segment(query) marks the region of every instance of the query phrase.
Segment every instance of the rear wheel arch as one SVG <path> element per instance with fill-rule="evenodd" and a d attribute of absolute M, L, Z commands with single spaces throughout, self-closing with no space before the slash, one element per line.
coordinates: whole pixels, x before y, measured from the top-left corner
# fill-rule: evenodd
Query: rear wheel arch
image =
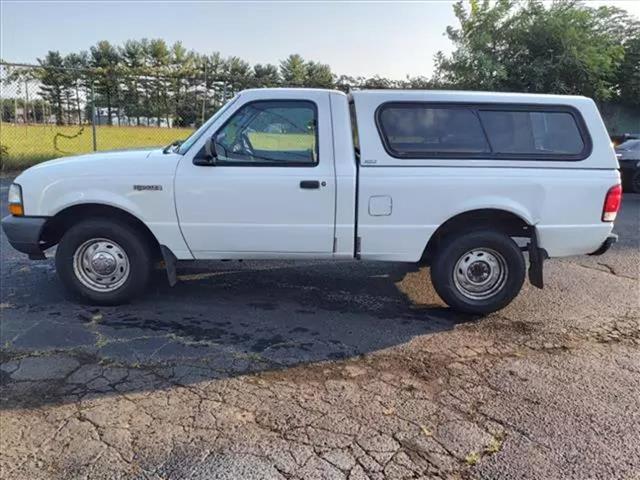
<path fill-rule="evenodd" d="M 430 238 L 426 245 L 421 258 L 421 263 L 429 264 L 438 250 L 442 245 L 442 241 L 446 238 L 476 230 L 493 231 L 503 233 L 511 237 L 531 238 L 535 227 L 521 216 L 513 212 L 502 209 L 487 208 L 470 210 L 458 214 L 450 218 L 440 225 Z"/>

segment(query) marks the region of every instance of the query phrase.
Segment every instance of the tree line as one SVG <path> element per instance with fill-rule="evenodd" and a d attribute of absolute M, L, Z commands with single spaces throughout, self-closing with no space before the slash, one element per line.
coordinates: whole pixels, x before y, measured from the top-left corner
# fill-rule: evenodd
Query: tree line
<path fill-rule="evenodd" d="M 92 115 L 87 106 L 91 104 L 106 112 L 106 123 L 111 124 L 126 119 L 128 123 L 183 126 L 196 125 L 209 116 L 238 91 L 247 88 L 282 86 L 349 89 L 394 88 L 420 89 L 436 88 L 486 90 L 588 95 L 598 101 L 617 102 L 640 108 L 640 22 L 625 11 L 614 7 L 592 8 L 578 0 L 558 1 L 546 6 L 539 0 L 520 2 L 516 0 L 471 0 L 453 5 L 458 25 L 447 27 L 446 33 L 454 48 L 450 56 L 438 51 L 435 57 L 435 73 L 430 77 L 407 77 L 399 81 L 379 76 L 357 77 L 335 74 L 329 65 L 306 59 L 295 53 L 277 64 L 251 64 L 237 57 L 225 57 L 219 53 L 203 54 L 187 49 L 179 42 L 170 45 L 161 39 L 130 40 L 119 46 L 102 40 L 88 50 L 64 55 L 52 50 L 38 60 L 38 69 L 13 68 L 5 81 L 14 82 L 29 79 L 38 80 L 43 114 L 48 110 L 58 123 L 83 123 Z"/>

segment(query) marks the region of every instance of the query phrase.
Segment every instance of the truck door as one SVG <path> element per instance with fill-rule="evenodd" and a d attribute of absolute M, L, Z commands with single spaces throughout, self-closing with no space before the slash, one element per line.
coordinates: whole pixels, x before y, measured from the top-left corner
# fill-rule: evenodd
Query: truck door
<path fill-rule="evenodd" d="M 268 92 L 252 91 L 241 95 L 237 107 L 204 135 L 211 137 L 216 157 L 214 166 L 198 166 L 193 161 L 198 152 L 189 152 L 180 162 L 175 180 L 176 206 L 182 232 L 195 258 L 243 258 L 297 256 L 329 256 L 333 252 L 335 209 L 335 178 L 329 98 L 328 92 Z"/>

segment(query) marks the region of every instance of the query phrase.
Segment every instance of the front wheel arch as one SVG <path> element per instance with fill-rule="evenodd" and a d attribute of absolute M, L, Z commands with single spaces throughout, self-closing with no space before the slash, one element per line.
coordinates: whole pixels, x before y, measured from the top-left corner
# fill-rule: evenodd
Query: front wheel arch
<path fill-rule="evenodd" d="M 89 203 L 87 204 L 80 204 L 65 208 L 52 217 L 48 219 L 43 228 L 40 235 L 40 242 L 43 250 L 58 244 L 63 235 L 72 227 L 77 224 L 86 220 L 93 219 L 103 219 L 114 220 L 127 225 L 142 235 L 149 246 L 154 259 L 162 259 L 160 245 L 157 239 L 145 223 L 137 217 L 123 209 L 109 205 L 96 203 Z"/>

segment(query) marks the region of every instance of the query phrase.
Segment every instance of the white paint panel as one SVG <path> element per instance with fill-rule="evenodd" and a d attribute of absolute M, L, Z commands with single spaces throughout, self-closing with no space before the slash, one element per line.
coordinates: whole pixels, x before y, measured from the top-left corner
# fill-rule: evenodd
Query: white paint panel
<path fill-rule="evenodd" d="M 175 154 L 163 154 L 161 150 L 135 150 L 118 152 L 108 152 L 64 158 L 40 164 L 22 173 L 15 181 L 22 185 L 26 214 L 36 216 L 52 216 L 67 208 L 75 205 L 93 203 L 117 207 L 133 215 L 146 224 L 159 242 L 171 249 L 178 259 L 189 259 L 193 258 L 179 230 L 174 201 L 174 175 L 180 156 Z M 134 191 L 134 185 L 160 185 L 162 190 Z"/>
<path fill-rule="evenodd" d="M 355 211 L 356 179 L 357 171 L 351 127 L 351 122 L 347 98 L 344 94 L 333 92 L 331 96 L 332 125 L 336 176 L 336 215 L 335 226 L 336 248 L 333 257 L 340 258 L 353 258 L 354 254 L 355 230 L 355 221 L 356 215 Z"/>
<path fill-rule="evenodd" d="M 614 170 L 579 170 L 499 168 L 375 167 L 360 169 L 359 219 L 358 232 L 362 239 L 361 252 L 362 259 L 389 260 L 414 262 L 419 260 L 429 239 L 439 226 L 455 215 L 477 209 L 498 209 L 513 213 L 541 230 L 540 246 L 546 249 L 551 257 L 589 253 L 596 249 L 611 231 L 612 224 L 600 222 L 604 199 L 608 189 L 619 181 L 618 172 Z M 371 216 L 367 213 L 369 197 L 389 194 L 393 199 L 393 213 L 389 216 Z"/>
<path fill-rule="evenodd" d="M 352 93 L 356 106 L 362 163 L 358 169 L 355 161 L 347 97 L 339 92 L 308 89 L 266 89 L 244 91 L 229 111 L 224 112 L 184 156 L 153 151 L 108 152 L 68 158 L 45 163 L 27 170 L 15 180 L 22 185 L 26 215 L 50 216 L 70 206 L 85 203 L 99 203 L 124 209 L 147 224 L 160 243 L 169 247 L 179 259 L 202 258 L 342 258 L 353 257 L 356 207 L 362 259 L 415 262 L 419 260 L 429 239 L 439 226 L 455 215 L 477 209 L 498 209 L 511 212 L 538 228 L 540 244 L 552 256 L 586 254 L 598 248 L 613 226 L 600 220 L 606 190 L 619 182 L 616 159 L 595 104 L 585 97 L 430 91 L 373 91 Z M 568 105 L 580 110 L 592 138 L 593 150 L 587 159 L 575 162 L 450 159 L 409 160 L 391 158 L 384 149 L 375 124 L 375 111 L 382 102 L 404 100 L 477 103 L 481 102 Z M 239 107 L 252 100 L 312 100 L 318 105 L 319 165 L 315 167 L 197 167 L 191 162 L 204 143 Z M 299 189 L 303 179 L 326 183 L 318 190 Z M 162 190 L 134 191 L 135 185 L 162 185 Z M 391 198 L 382 205 L 371 199 Z M 357 184 L 359 191 L 357 206 L 354 201 Z"/>
<path fill-rule="evenodd" d="M 176 204 L 182 232 L 195 258 L 219 258 L 223 253 L 236 252 L 250 258 L 266 254 L 331 254 L 333 250 L 336 185 L 334 165 L 334 154 L 329 93 L 315 90 L 256 90 L 244 92 L 230 110 L 213 124 L 210 130 L 181 160 L 176 177 Z M 313 167 L 195 166 L 191 160 L 202 145 L 235 112 L 247 103 L 256 100 L 312 100 L 318 107 L 319 164 Z M 300 181 L 319 181 L 322 186 L 318 189 L 300 189 Z"/>

